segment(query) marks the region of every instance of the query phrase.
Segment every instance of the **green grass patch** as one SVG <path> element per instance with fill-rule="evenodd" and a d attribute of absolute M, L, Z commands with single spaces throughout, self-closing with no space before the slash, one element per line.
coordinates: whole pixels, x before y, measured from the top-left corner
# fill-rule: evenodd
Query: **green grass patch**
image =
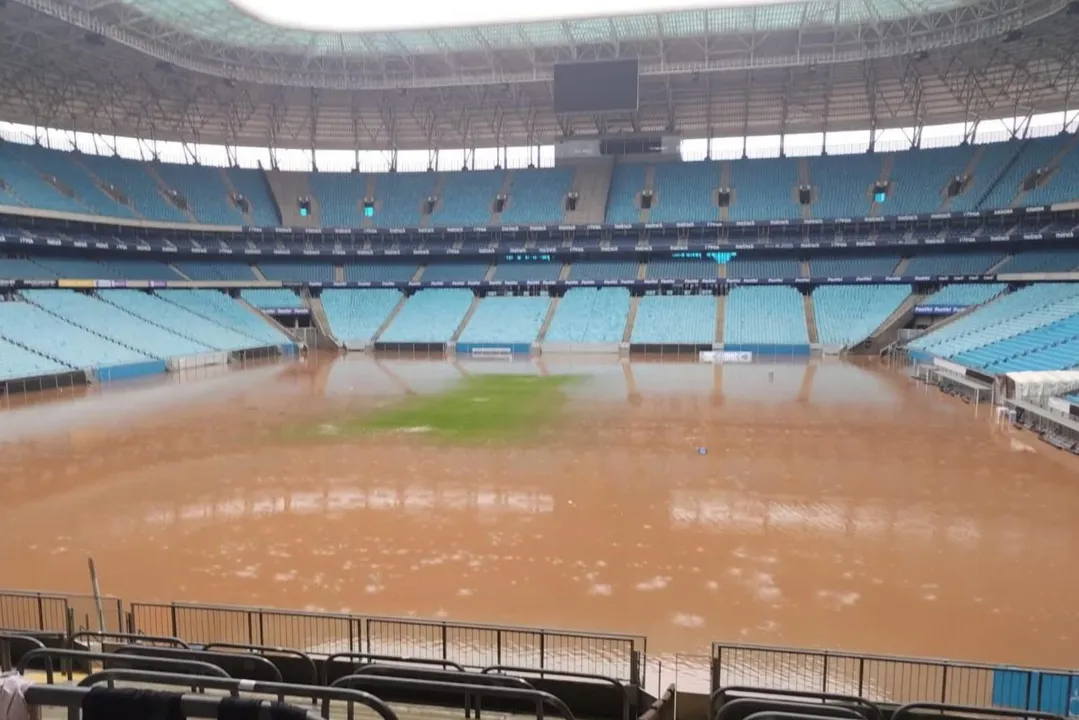
<path fill-rule="evenodd" d="M 576 379 L 572 376 L 475 375 L 465 378 L 448 391 L 433 395 L 412 395 L 391 406 L 344 418 L 311 430 L 315 434 L 345 436 L 386 432 L 409 432 L 425 434 L 456 441 L 484 441 L 516 438 L 525 435 L 531 435 L 557 418 L 566 400 L 563 388 Z"/>

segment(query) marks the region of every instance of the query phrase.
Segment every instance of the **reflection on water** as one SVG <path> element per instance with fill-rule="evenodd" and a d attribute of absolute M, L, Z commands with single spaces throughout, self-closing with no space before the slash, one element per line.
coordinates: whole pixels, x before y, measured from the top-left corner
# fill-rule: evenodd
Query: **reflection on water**
<path fill-rule="evenodd" d="M 961 403 L 921 393 L 897 372 L 841 362 L 725 366 L 551 358 L 515 363 L 315 359 L 178 384 L 171 382 L 0 412 L 6 462 L 0 467 L 0 542 L 21 549 L 5 561 L 4 584 L 82 592 L 86 555 L 94 555 L 106 591 L 133 600 L 186 600 L 591 629 L 648 635 L 652 653 L 702 653 L 712 639 L 1056 665 L 1069 663 L 1079 627 L 1070 599 L 1079 587 L 1068 562 L 1078 539 L 1076 466 L 1037 443 L 1018 452 L 1013 436 L 977 419 Z M 578 374 L 585 379 L 566 388 L 572 400 L 557 430 L 529 444 L 453 447 L 417 435 L 293 441 L 281 431 L 290 424 L 327 422 L 345 406 L 391 403 L 407 394 L 441 392 L 468 375 L 490 372 Z"/>

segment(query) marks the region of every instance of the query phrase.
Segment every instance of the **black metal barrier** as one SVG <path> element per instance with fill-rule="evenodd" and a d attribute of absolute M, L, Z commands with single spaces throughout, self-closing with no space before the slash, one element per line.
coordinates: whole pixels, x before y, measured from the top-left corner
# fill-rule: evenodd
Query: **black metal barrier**
<path fill-rule="evenodd" d="M 496 687 L 516 687 L 524 689 L 536 690 L 525 678 L 508 676 L 490 675 L 473 672 L 464 672 L 453 670 L 435 670 L 402 666 L 370 664 L 358 667 L 352 675 L 374 675 L 440 682 L 453 682 Z"/>
<path fill-rule="evenodd" d="M 1065 720 L 1060 715 L 1038 711 L 1021 709 L 1010 709 L 947 704 L 945 703 L 919 702 L 905 704 L 895 709 L 890 720 L 904 720 L 908 717 L 917 720 L 919 716 L 931 715 L 936 718 L 956 714 L 989 717 L 1014 718 L 1028 720 Z"/>
<path fill-rule="evenodd" d="M 736 699 L 747 697 L 754 699 L 781 698 L 811 702 L 818 704 L 832 703 L 840 707 L 864 708 L 867 712 L 858 713 L 869 720 L 881 720 L 882 714 L 877 705 L 861 697 L 834 693 L 781 689 L 776 689 L 737 685 L 718 688 L 709 697 L 709 716 L 714 717 L 721 706 Z"/>
<path fill-rule="evenodd" d="M 335 680 L 333 687 L 365 687 L 404 690 L 411 698 L 421 693 L 429 693 L 444 700 L 449 697 L 464 695 L 464 708 L 468 718 L 469 700 L 474 701 L 478 720 L 480 711 L 479 704 L 483 698 L 488 697 L 514 701 L 532 701 L 535 705 L 535 717 L 539 720 L 543 720 L 544 714 L 543 707 L 547 705 L 555 709 L 564 720 L 575 720 L 575 716 L 561 700 L 552 694 L 538 690 L 519 688 L 488 686 L 456 682 L 452 683 L 368 675 L 353 675 Z"/>
<path fill-rule="evenodd" d="M 74 649 L 77 641 L 82 638 L 104 640 L 126 640 L 133 641 L 129 644 L 152 643 L 167 644 L 183 649 L 190 649 L 189 645 L 179 638 L 168 636 L 156 636 L 133 633 L 96 631 L 81 631 L 71 635 L 69 639 L 70 648 Z"/>
<path fill-rule="evenodd" d="M 13 667 L 13 657 L 22 655 L 28 650 L 24 648 L 35 649 L 45 649 L 46 645 L 36 638 L 16 633 L 0 631 L 0 672 L 10 671 Z M 14 648 L 23 652 L 12 653 L 13 646 L 22 646 Z"/>
<path fill-rule="evenodd" d="M 227 669 L 229 677 L 236 677 L 282 683 L 283 679 L 280 669 L 266 658 L 258 655 L 220 652 L 219 653 L 190 649 L 183 649 L 130 645 L 122 645 L 111 649 L 109 654 L 133 656 L 180 659 L 207 662 Z"/>
<path fill-rule="evenodd" d="M 324 685 L 329 685 L 336 679 L 353 674 L 354 669 L 374 661 L 390 662 L 407 665 L 420 665 L 435 666 L 444 669 L 451 668 L 456 671 L 465 672 L 465 667 L 451 660 L 426 658 L 402 657 L 379 654 L 346 652 L 332 653 L 323 662 L 322 680 Z M 337 659 L 353 659 L 359 661 L 351 663 L 340 663 Z M 335 664 L 339 666 L 345 665 L 340 673 L 336 672 L 337 668 L 331 668 Z"/>
<path fill-rule="evenodd" d="M 820 716 L 808 713 L 790 712 L 778 710 L 761 710 L 750 715 L 744 720 L 817 720 Z"/>
<path fill-rule="evenodd" d="M 33 649 L 24 655 L 16 665 L 16 671 L 23 674 L 35 660 L 42 659 L 47 683 L 52 684 L 54 680 L 53 660 L 62 660 L 62 670 L 68 681 L 72 681 L 76 665 L 86 673 L 92 672 L 92 663 L 98 662 L 105 666 L 110 664 L 134 666 L 141 666 L 145 669 L 164 668 L 182 673 L 185 669 L 190 682 L 190 676 L 207 675 L 221 677 L 231 677 L 224 669 L 211 663 L 201 661 L 122 655 L 115 653 L 92 652 L 57 648 Z"/>
<path fill-rule="evenodd" d="M 229 650 L 243 650 L 250 654 L 258 654 L 273 662 L 272 654 L 279 655 L 298 660 L 310 670 L 310 682 L 303 684 L 318 685 L 320 681 L 320 674 L 314 661 L 310 655 L 300 650 L 269 646 L 221 642 L 207 644 L 200 647 L 204 651 L 211 651 L 216 649 Z M 279 671 L 284 672 L 279 665 Z"/>
<path fill-rule="evenodd" d="M 488 674 L 508 672 L 538 674 L 541 679 L 546 676 L 551 677 L 595 681 L 608 684 L 614 687 L 617 694 L 621 701 L 623 720 L 630 720 L 631 706 L 630 699 L 625 686 L 616 679 L 603 675 L 565 671 L 536 670 L 523 667 L 504 665 L 494 665 L 486 667 L 481 670 L 481 674 Z"/>
<path fill-rule="evenodd" d="M 373 710 L 385 720 L 398 720 L 396 713 L 384 702 L 374 695 L 358 690 L 342 688 L 274 683 L 228 678 L 199 678 L 200 687 L 207 689 L 228 690 L 232 696 L 238 696 L 240 691 L 275 695 L 282 701 L 286 696 L 309 698 L 322 704 L 322 718 L 330 719 L 330 701 L 347 702 L 347 720 L 353 720 L 355 704 L 361 704 Z M 100 671 L 84 678 L 78 685 L 84 687 L 103 682 L 112 683 L 116 680 L 148 683 L 158 685 L 189 685 L 189 676 L 150 671 L 118 669 Z"/>
<path fill-rule="evenodd" d="M 852 720 L 865 720 L 865 715 L 848 706 L 823 704 L 810 704 L 803 702 L 789 702 L 760 697 L 762 698 L 737 698 L 723 704 L 715 715 L 713 720 L 747 720 L 762 714 L 775 713 L 810 716 L 815 720 L 826 718 L 836 718 Z"/>
<path fill-rule="evenodd" d="M 85 699 L 91 693 L 118 692 L 107 688 L 96 688 L 72 686 L 44 685 L 39 684 L 28 687 L 24 696 L 27 703 L 34 706 L 67 707 L 70 713 L 77 715 Z M 215 697 L 198 694 L 175 693 L 181 697 L 181 712 L 185 718 L 218 718 L 223 697 Z M 309 720 L 320 720 L 320 717 L 309 712 L 305 714 Z M 266 717 L 266 713 L 259 716 Z"/>

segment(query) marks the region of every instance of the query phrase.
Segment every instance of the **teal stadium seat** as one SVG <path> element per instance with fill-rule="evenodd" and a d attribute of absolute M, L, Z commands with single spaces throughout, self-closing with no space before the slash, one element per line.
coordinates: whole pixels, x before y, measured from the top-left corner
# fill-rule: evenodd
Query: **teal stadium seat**
<path fill-rule="evenodd" d="M 716 331 L 716 297 L 709 295 L 647 295 L 640 298 L 631 337 L 631 344 L 714 344 Z"/>
<path fill-rule="evenodd" d="M 711 259 L 658 259 L 648 261 L 646 268 L 646 278 L 653 279 L 707 279 L 719 277 L 717 263 Z"/>
<path fill-rule="evenodd" d="M 630 292 L 625 288 L 574 288 L 569 290 L 560 301 L 545 338 L 545 342 L 579 344 L 601 343 L 605 344 L 622 343 L 631 304 Z"/>
<path fill-rule="evenodd" d="M 149 356 L 65 321 L 36 305 L 26 302 L 0 302 L 0 336 L 10 341 L 71 368 L 86 369 L 144 362 L 150 360 Z"/>
<path fill-rule="evenodd" d="M 437 288 L 418 291 L 408 299 L 380 338 L 382 342 L 397 343 L 444 343 L 449 342 L 471 305 L 474 293 L 465 289 L 445 289 Z"/>
<path fill-rule="evenodd" d="M 4 339 L 0 335 L 0 381 L 27 378 L 66 372 L 72 369 L 53 359 L 40 355 Z"/>
<path fill-rule="evenodd" d="M 493 278 L 496 280 L 521 282 L 526 281 L 553 281 L 558 279 L 562 269 L 562 261 L 536 262 L 513 262 L 505 261 L 497 265 Z"/>
<path fill-rule="evenodd" d="M 175 263 L 175 268 L 193 281 L 251 281 L 257 279 L 250 265 L 242 262 L 218 261 L 186 261 Z"/>
<path fill-rule="evenodd" d="M 858 155 L 822 156 L 807 158 L 809 180 L 815 191 L 814 201 L 811 206 L 812 216 L 818 218 L 855 218 L 869 216 L 872 205 L 872 190 L 874 183 L 881 179 L 883 166 L 882 156 L 877 154 L 862 154 Z M 879 214 L 891 214 L 891 208 L 886 205 Z"/>
<path fill-rule="evenodd" d="M 401 292 L 394 289 L 324 289 L 320 297 L 330 326 L 330 331 L 337 340 L 343 343 L 363 343 L 370 342 L 402 298 Z"/>
<path fill-rule="evenodd" d="M 497 343 L 530 344 L 535 342 L 549 310 L 551 300 L 548 296 L 527 297 L 505 296 L 493 296 L 489 295 L 480 301 L 474 313 L 460 335 L 458 342 L 466 344 L 483 343 Z"/>
<path fill-rule="evenodd" d="M 263 346 L 292 344 L 292 340 L 281 331 L 225 294 L 215 290 L 160 290 L 156 293 L 164 299 L 180 306 L 217 324 L 230 329 L 253 340 L 256 347 Z"/>
<path fill-rule="evenodd" d="M 364 219 L 362 212 L 362 203 L 367 195 L 368 176 L 361 173 L 316 172 L 307 174 L 307 183 L 312 195 L 317 199 L 322 227 L 360 227 Z"/>
<path fill-rule="evenodd" d="M 423 223 L 422 204 L 426 198 L 436 195 L 436 184 L 438 177 L 436 173 L 384 173 L 377 176 L 375 188 L 376 212 L 373 218 L 373 223 L 375 227 L 393 228 L 420 227 Z"/>
<path fill-rule="evenodd" d="M 254 225 L 261 227 L 275 227 L 281 224 L 273 197 L 266 177 L 261 170 L 236 168 L 229 168 L 225 171 L 235 190 L 245 196 L 248 201 L 250 209 L 249 214 Z"/>
<path fill-rule="evenodd" d="M 135 290 L 101 290 L 98 294 L 102 299 L 126 312 L 165 329 L 172 333 L 196 342 L 217 351 L 236 351 L 256 348 L 270 344 L 237 332 L 201 315 L 155 295 Z"/>
<path fill-rule="evenodd" d="M 462 171 L 442 174 L 442 186 L 439 195 L 439 202 L 431 216 L 431 224 L 436 227 L 462 227 L 485 226 L 490 224 L 494 199 L 501 192 L 506 176 L 505 170 L 491 170 L 489 171 Z"/>
<path fill-rule="evenodd" d="M 332 283 L 335 279 L 333 265 L 328 263 L 267 261 L 259 264 L 259 268 L 267 280 L 287 282 L 311 282 Z"/>
<path fill-rule="evenodd" d="M 659 164 L 654 167 L 654 188 L 656 199 L 649 217 L 650 222 L 700 222 L 719 220 L 719 209 L 715 201 L 715 192 L 720 184 L 719 164 L 711 161 L 696 162 L 668 163 Z"/>
<path fill-rule="evenodd" d="M 962 307 L 985 304 L 1007 289 L 1004 283 L 972 283 L 970 284 L 955 284 L 947 285 L 924 298 L 920 305 L 933 305 Z"/>
<path fill-rule="evenodd" d="M 904 301 L 910 294 L 910 287 L 906 285 L 837 285 L 818 287 L 811 293 L 819 343 L 823 345 L 852 348 L 866 340 Z"/>
<path fill-rule="evenodd" d="M 253 307 L 264 310 L 279 309 L 301 309 L 305 307 L 303 301 L 294 291 L 284 288 L 271 289 L 267 288 L 258 288 L 254 289 L 243 289 L 240 293 L 241 298 Z"/>
<path fill-rule="evenodd" d="M 572 188 L 575 174 L 572 169 L 564 168 L 513 170 L 508 195 L 508 204 L 501 216 L 501 224 L 506 225 L 555 224 L 563 221 L 565 199 Z"/>
<path fill-rule="evenodd" d="M 637 203 L 637 196 L 644 188 L 648 167 L 645 163 L 626 163 L 614 165 L 611 184 L 609 190 L 606 222 L 612 224 L 640 222 L 640 209 Z"/>
<path fill-rule="evenodd" d="M 984 273 L 1003 259 L 1002 253 L 982 252 L 975 252 L 963 253 L 954 252 L 936 254 L 918 255 L 910 258 L 904 274 L 910 276 L 937 275 L 972 275 Z"/>
<path fill-rule="evenodd" d="M 486 263 L 465 262 L 463 263 L 435 263 L 428 265 L 424 270 L 420 280 L 427 282 L 452 282 L 457 281 L 461 282 L 482 280 L 486 274 L 489 267 Z"/>
<path fill-rule="evenodd" d="M 67 290 L 27 290 L 22 293 L 32 303 L 67 322 L 152 358 L 163 359 L 211 352 L 211 348 L 197 341 L 184 337 L 129 313 L 96 297 Z"/>
<path fill-rule="evenodd" d="M 615 280 L 636 280 L 640 265 L 637 261 L 628 260 L 626 261 L 588 261 L 576 262 L 571 265 L 568 280 L 590 280 L 594 281 Z"/>
<path fill-rule="evenodd" d="M 888 276 L 893 275 L 900 261 L 900 257 L 896 255 L 854 256 L 839 253 L 832 255 L 813 256 L 808 262 L 810 271 L 810 277 L 848 277 L 871 276 Z"/>
<path fill-rule="evenodd" d="M 344 265 L 344 274 L 346 281 L 395 282 L 406 282 L 411 280 L 418 270 L 418 266 L 414 263 L 348 263 Z"/>
<path fill-rule="evenodd" d="M 798 160 L 787 158 L 768 158 L 764 159 L 748 159 L 731 161 L 731 182 L 733 195 L 729 209 L 729 219 L 734 221 L 760 219 L 796 219 L 801 217 L 801 206 L 795 201 L 795 189 L 798 184 Z"/>
<path fill-rule="evenodd" d="M 776 286 L 762 287 L 760 286 L 734 287 L 728 296 L 725 310 L 724 345 L 785 346 L 808 346 L 809 340 L 803 296 L 794 287 Z"/>
<path fill-rule="evenodd" d="M 154 166 L 157 173 L 167 186 L 176 191 L 186 200 L 188 210 L 202 223 L 215 225 L 240 226 L 247 224 L 244 215 L 229 197 L 229 190 L 221 168 L 196 165 L 185 165 L 170 163 L 161 163 Z"/>
<path fill-rule="evenodd" d="M 1010 257 L 997 269 L 996 273 L 1064 272 L 1079 269 L 1079 250 L 1061 249 L 1059 250 L 1031 250 L 1018 253 Z"/>
<path fill-rule="evenodd" d="M 159 185 L 147 170 L 148 166 L 141 162 L 117 157 L 86 154 L 80 158 L 81 162 L 91 170 L 97 177 L 119 189 L 128 199 L 134 209 L 144 218 L 148 220 L 184 223 L 191 221 L 182 211 L 165 198 Z"/>
<path fill-rule="evenodd" d="M 87 213 L 87 207 L 63 194 L 46 180 L 34 167 L 21 160 L 27 150 L 41 150 L 6 142 L 0 142 L 0 177 L 10 189 L 8 193 L 8 197 L 18 197 L 23 205 L 44 210 L 74 213 Z"/>
<path fill-rule="evenodd" d="M 54 177 L 74 193 L 74 199 L 82 209 L 76 211 L 116 217 L 134 218 L 135 215 L 131 208 L 116 201 L 100 188 L 92 175 L 79 161 L 84 155 L 46 149 L 27 145 L 8 144 L 4 151 L 25 164 L 35 169 L 43 176 Z"/>

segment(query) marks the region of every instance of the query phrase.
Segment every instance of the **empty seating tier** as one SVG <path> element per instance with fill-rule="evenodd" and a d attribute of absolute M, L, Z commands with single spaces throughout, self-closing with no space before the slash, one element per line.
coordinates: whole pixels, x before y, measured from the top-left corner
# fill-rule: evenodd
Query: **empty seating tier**
<path fill-rule="evenodd" d="M 594 281 L 613 280 L 627 280 L 636 279 L 640 265 L 635 261 L 584 261 L 573 263 L 570 267 L 569 280 L 590 280 Z"/>
<path fill-rule="evenodd" d="M 791 278 L 803 275 L 798 262 L 795 258 L 736 258 L 726 264 L 727 277 L 732 278 Z"/>
<path fill-rule="evenodd" d="M 241 298 L 254 307 L 262 310 L 277 309 L 300 309 L 304 308 L 303 300 L 292 290 L 280 288 L 282 289 L 243 289 L 240 294 Z"/>
<path fill-rule="evenodd" d="M 598 343 L 620 343 L 623 339 L 631 302 L 629 291 L 624 288 L 576 288 L 568 290 L 560 301 L 545 338 L 546 343 L 568 343 L 575 344 Z"/>
<path fill-rule="evenodd" d="M 999 274 L 1010 273 L 1063 272 L 1071 271 L 1079 268 L 1079 250 L 1065 249 L 1058 250 L 1035 250 L 1020 252 L 1010 257 L 995 271 Z"/>
<path fill-rule="evenodd" d="M 473 300 L 473 292 L 463 289 L 429 289 L 417 292 L 407 300 L 380 338 L 381 342 L 396 343 L 442 343 L 449 342 L 466 314 Z"/>
<path fill-rule="evenodd" d="M 335 280 L 333 265 L 324 263 L 280 262 L 259 263 L 259 268 L 267 280 L 287 282 L 312 282 L 331 283 Z"/>
<path fill-rule="evenodd" d="M 1004 258 L 1000 253 L 978 252 L 969 253 L 949 253 L 926 255 L 918 255 L 910 258 L 904 274 L 910 276 L 935 275 L 969 275 L 985 273 Z"/>
<path fill-rule="evenodd" d="M 507 262 L 497 265 L 493 279 L 497 280 L 522 282 L 529 281 L 552 281 L 557 280 L 562 268 L 562 263 L 557 261 L 550 262 Z"/>
<path fill-rule="evenodd" d="M 217 262 L 199 261 L 176 262 L 176 269 L 191 280 L 196 281 L 249 281 L 257 279 L 250 265 L 240 262 L 233 262 L 223 261 Z"/>
<path fill-rule="evenodd" d="M 344 264 L 344 276 L 347 281 L 394 282 L 405 282 L 410 281 L 417 271 L 417 265 L 413 263 L 372 263 L 368 264 L 354 263 Z"/>
<path fill-rule="evenodd" d="M 478 281 L 484 278 L 489 266 L 484 263 L 437 263 L 429 265 L 424 269 L 421 280 L 425 282 L 453 282 Z"/>
<path fill-rule="evenodd" d="M 262 317 L 255 314 L 225 294 L 215 290 L 163 290 L 157 292 L 161 297 L 209 320 L 252 339 L 256 346 L 263 346 L 287 344 L 292 342 L 284 333 L 272 326 Z"/>
<path fill-rule="evenodd" d="M 870 276 L 888 276 L 893 274 L 900 260 L 899 256 L 895 255 L 867 256 L 851 256 L 842 254 L 814 256 L 808 261 L 811 277 L 847 277 Z"/>
<path fill-rule="evenodd" d="M 820 344 L 829 346 L 854 347 L 868 338 L 903 302 L 910 294 L 910 287 L 903 285 L 849 285 L 819 287 L 812 294 L 815 321 Z"/>
<path fill-rule="evenodd" d="M 574 179 L 574 171 L 568 167 L 548 169 L 516 170 L 512 175 L 508 196 L 508 204 L 501 216 L 501 222 L 505 225 L 550 224 L 562 222 L 564 213 L 564 205 L 567 194 L 571 191 Z"/>
<path fill-rule="evenodd" d="M 0 337 L 0 381 L 33 377 L 45 375 L 62 373 L 72 369 L 57 361 L 29 350 Z"/>
<path fill-rule="evenodd" d="M 459 337 L 459 343 L 471 344 L 478 343 L 500 343 L 529 344 L 535 341 L 546 317 L 550 306 L 550 298 L 546 296 L 535 297 L 489 296 L 479 302 L 475 311 Z"/>
<path fill-rule="evenodd" d="M 983 304 L 989 301 L 1005 290 L 1006 285 L 999 283 L 985 283 L 981 284 L 955 284 L 947 285 L 924 298 L 920 304 L 928 305 L 963 307 Z"/>
<path fill-rule="evenodd" d="M 709 295 L 684 296 L 670 295 L 647 295 L 640 299 L 631 336 L 631 344 L 686 344 L 709 345 L 715 343 L 716 321 L 716 297 Z"/>
<path fill-rule="evenodd" d="M 150 360 L 148 356 L 65 321 L 41 308 L 27 302 L 1 302 L 0 307 L 0 336 L 10 341 L 72 368 L 83 369 L 114 366 L 144 362 Z"/>
<path fill-rule="evenodd" d="M 648 262 L 646 269 L 646 277 L 650 279 L 699 279 L 716 278 L 718 274 L 717 263 L 710 259 L 701 260 L 691 259 L 672 259 L 670 260 L 652 260 Z"/>
<path fill-rule="evenodd" d="M 227 328 L 155 295 L 134 290 L 103 290 L 98 293 L 104 300 L 129 313 L 178 335 L 197 342 L 215 350 L 234 351 L 255 348 L 266 344 Z"/>
<path fill-rule="evenodd" d="M 329 330 L 337 340 L 343 343 L 370 342 L 376 333 L 402 298 L 402 293 L 393 289 L 325 289 L 320 296 L 330 326 Z"/>
<path fill-rule="evenodd" d="M 793 287 L 738 287 L 733 289 L 727 298 L 723 342 L 727 345 L 768 346 L 804 346 L 808 349 L 809 340 L 803 296 Z"/>

